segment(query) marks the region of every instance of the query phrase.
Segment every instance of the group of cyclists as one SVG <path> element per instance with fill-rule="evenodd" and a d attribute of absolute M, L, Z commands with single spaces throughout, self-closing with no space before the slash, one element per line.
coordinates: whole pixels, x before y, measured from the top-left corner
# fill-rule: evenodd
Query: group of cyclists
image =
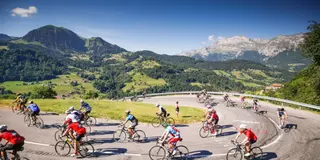
<path fill-rule="evenodd" d="M 81 121 L 85 121 L 92 109 L 88 103 L 81 99 L 80 102 L 80 107 L 77 111 L 73 106 L 69 108 L 65 111 L 66 117 L 64 123 L 66 129 L 62 136 L 66 136 L 69 135 L 74 140 L 74 144 L 75 152 L 70 156 L 78 156 L 80 142 L 87 132 L 85 127 L 82 126 Z M 7 140 L 7 143 L 1 149 L 1 157 L 5 157 L 6 151 L 9 150 L 13 150 L 13 155 L 23 148 L 24 142 L 24 137 L 19 135 L 16 131 L 12 130 L 8 130 L 6 125 L 0 125 L 0 141 L 3 139 Z M 162 135 L 158 140 L 161 143 L 167 140 L 169 149 L 173 156 L 176 152 L 175 147 L 178 141 L 182 141 L 181 132 L 174 126 L 165 122 L 161 124 L 165 129 Z M 247 129 L 247 125 L 241 124 L 239 127 L 239 132 L 235 138 L 236 143 L 241 134 L 244 134 L 246 137 L 240 144 L 244 145 L 246 150 L 245 156 L 250 156 L 251 152 L 250 149 L 252 144 L 254 144 L 258 139 L 257 137 L 251 130 Z M 219 121 L 219 117 L 215 109 L 211 105 L 207 105 L 207 110 L 205 114 L 205 119 L 208 124 L 212 124 L 213 126 L 212 134 L 216 135 L 215 129 Z M 135 128 L 138 126 L 138 119 L 132 114 L 130 110 L 126 110 L 125 113 L 126 118 L 124 122 L 119 125 L 125 125 L 129 120 L 132 124 L 128 127 L 128 131 L 130 135 L 129 138 L 131 138 L 134 133 Z M 40 110 L 38 105 L 33 102 L 34 101 L 30 99 L 29 104 L 26 108 L 21 110 L 24 113 L 30 110 L 32 118 L 39 114 Z M 279 119 L 279 127 L 284 125 L 284 121 L 288 116 L 284 108 L 279 108 L 277 112 Z M 159 110 L 158 114 L 165 118 L 168 115 L 166 109 L 161 105 L 157 102 L 156 106 Z M 176 111 L 178 115 L 179 110 L 178 101 L 176 103 Z M 227 99 L 230 97 L 226 94 L 223 98 Z M 241 97 L 241 101 L 244 103 L 245 97 Z M 25 105 L 25 103 L 18 103 L 21 105 Z M 85 109 L 85 112 L 81 112 L 82 109 Z M 257 104 L 258 100 L 253 102 Z M 169 135 L 172 137 L 168 139 Z"/>

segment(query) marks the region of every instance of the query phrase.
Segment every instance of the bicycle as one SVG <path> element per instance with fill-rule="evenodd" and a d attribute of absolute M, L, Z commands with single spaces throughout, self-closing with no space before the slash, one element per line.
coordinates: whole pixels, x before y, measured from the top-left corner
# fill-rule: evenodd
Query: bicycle
<path fill-rule="evenodd" d="M 159 140 L 157 140 L 156 145 L 152 147 L 149 151 L 149 156 L 151 160 L 155 160 L 174 159 L 180 159 L 184 160 L 188 159 L 189 153 L 189 151 L 187 147 L 183 145 L 176 146 L 176 143 L 174 144 L 176 152 L 173 156 L 172 153 L 174 151 L 170 151 L 169 147 L 164 144 L 169 144 L 165 141 L 159 144 Z M 182 139 L 178 140 L 181 141 L 182 141 Z"/>
<path fill-rule="evenodd" d="M 44 127 L 44 123 L 42 119 L 38 115 L 34 115 L 34 119 L 33 117 L 32 119 L 31 112 L 27 112 L 25 115 L 24 119 L 24 123 L 29 127 L 32 125 L 37 127 L 38 128 L 42 129 Z"/>
<path fill-rule="evenodd" d="M 242 160 L 243 156 L 244 155 L 242 154 L 246 152 L 244 148 L 245 147 L 241 147 L 244 145 L 239 145 L 241 144 L 234 142 L 236 141 L 231 140 L 231 141 L 236 147 L 229 150 L 226 156 L 226 158 L 227 160 L 234 159 L 232 160 L 237 159 Z M 246 157 L 244 156 L 245 159 L 263 159 L 263 152 L 261 148 L 259 147 L 253 147 L 251 148 L 251 152 L 252 154 L 250 156 Z"/>
<path fill-rule="evenodd" d="M 63 156 L 67 156 L 70 152 L 72 147 L 74 150 L 74 146 L 73 141 L 74 143 L 75 139 L 71 139 L 71 141 L 67 136 L 65 140 L 58 141 L 55 145 L 55 150 L 58 155 Z M 82 141 L 80 141 L 80 143 L 79 154 L 84 158 L 90 156 L 94 153 L 94 148 L 91 143 Z M 61 153 L 65 150 L 66 148 L 66 153 Z"/>
<path fill-rule="evenodd" d="M 124 142 L 127 138 L 133 140 L 135 142 L 144 142 L 146 140 L 146 136 L 145 132 L 144 132 L 141 130 L 137 130 L 133 129 L 134 133 L 130 138 L 130 134 L 131 135 L 128 131 L 128 128 L 123 125 L 119 125 L 119 127 L 123 126 L 122 127 L 121 129 L 118 129 L 114 132 L 113 137 L 114 141 L 117 142 Z"/>
<path fill-rule="evenodd" d="M 59 126 L 57 131 L 55 132 L 54 137 L 56 141 L 58 141 L 62 140 L 61 137 L 66 130 L 67 129 L 67 125 L 63 124 L 64 125 Z M 86 132 L 89 133 L 91 133 L 91 128 L 88 124 L 87 126 L 84 122 L 80 123 L 82 124 L 85 129 L 86 127 Z M 83 125 L 84 124 L 86 125 Z"/>
<path fill-rule="evenodd" d="M 226 107 L 236 107 L 237 106 L 236 102 L 234 102 L 229 99 L 227 99 L 227 101 L 225 103 Z"/>
<path fill-rule="evenodd" d="M 88 115 L 87 116 L 85 120 L 85 123 L 90 126 L 95 126 L 97 122 L 96 118 L 94 117 L 92 117 Z"/>
<path fill-rule="evenodd" d="M 10 159 L 11 160 L 11 159 L 15 160 L 28 159 L 24 157 L 19 157 L 21 156 L 17 153 L 24 150 L 24 147 L 21 147 L 18 151 L 17 149 L 15 154 L 12 152 L 7 152 L 9 153 L 5 152 L 4 157 L 1 157 L 1 154 L 0 156 L 0 160 L 2 160 L 2 158 L 4 158 L 4 160 Z M 2 148 L 6 146 L 7 145 L 0 144 L 0 150 L 1 152 Z M 8 156 L 8 153 L 13 156 L 13 157 Z"/>
<path fill-rule="evenodd" d="M 152 121 L 152 126 L 156 128 L 158 127 L 165 122 L 171 124 L 169 125 L 173 125 L 175 124 L 175 120 L 171 117 L 170 116 L 169 118 L 170 114 L 167 114 L 167 117 L 164 117 L 157 113 L 156 112 L 157 117 L 155 117 Z"/>
<path fill-rule="evenodd" d="M 209 133 L 213 134 L 211 133 L 215 132 L 218 134 L 216 135 L 220 135 L 222 134 L 223 126 L 217 124 L 214 132 L 213 127 L 213 123 L 208 123 L 207 121 L 203 121 L 203 125 L 199 131 L 199 134 L 201 138 L 205 138 L 208 137 Z"/>

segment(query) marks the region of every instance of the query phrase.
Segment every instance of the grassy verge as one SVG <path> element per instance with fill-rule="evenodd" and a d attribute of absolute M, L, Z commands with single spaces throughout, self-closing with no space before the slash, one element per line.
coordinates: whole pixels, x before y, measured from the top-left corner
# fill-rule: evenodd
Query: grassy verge
<path fill-rule="evenodd" d="M 119 102 L 104 100 L 88 100 L 87 102 L 92 106 L 93 110 L 91 114 L 95 117 L 104 118 L 108 118 L 117 120 L 122 119 L 125 115 L 125 110 L 131 110 L 133 114 L 137 117 L 140 122 L 145 122 L 150 123 L 155 116 L 155 114 L 158 110 L 153 104 L 149 104 L 136 102 L 135 103 L 127 102 Z M 180 107 L 180 115 L 178 119 L 175 115 L 175 110 L 174 106 L 164 106 L 178 124 L 192 123 L 202 121 L 204 112 L 200 109 L 191 107 Z M 63 114 L 68 107 L 75 106 L 75 108 L 79 108 L 80 102 L 77 100 L 62 100 L 44 99 L 34 100 L 34 102 L 39 105 L 41 111 L 61 113 Z M 13 100 L 0 100 L 0 107 L 9 107 Z"/>

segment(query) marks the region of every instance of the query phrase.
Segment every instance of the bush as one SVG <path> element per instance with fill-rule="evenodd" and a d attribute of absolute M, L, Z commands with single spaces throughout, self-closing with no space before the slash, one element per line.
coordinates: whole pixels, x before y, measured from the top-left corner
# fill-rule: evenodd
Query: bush
<path fill-rule="evenodd" d="M 99 96 L 98 92 L 97 92 L 90 90 L 87 92 L 86 93 L 84 97 L 86 99 L 93 99 L 99 97 Z"/>
<path fill-rule="evenodd" d="M 47 86 L 44 86 L 40 87 L 35 87 L 32 92 L 31 97 L 31 98 L 36 99 L 49 99 L 47 98 L 51 99 L 55 98 L 55 97 L 57 94 L 53 89 Z"/>

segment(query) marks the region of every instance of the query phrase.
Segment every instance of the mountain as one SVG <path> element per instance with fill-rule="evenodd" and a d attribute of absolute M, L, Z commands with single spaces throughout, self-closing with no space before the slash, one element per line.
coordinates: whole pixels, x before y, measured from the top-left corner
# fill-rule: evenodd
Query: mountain
<path fill-rule="evenodd" d="M 202 59 L 212 61 L 223 61 L 233 59 L 241 59 L 248 60 L 261 63 L 271 67 L 276 67 L 284 69 L 288 69 L 293 65 L 304 66 L 311 64 L 311 62 L 309 59 L 302 57 L 301 53 L 299 49 L 299 45 L 303 42 L 305 34 L 297 34 L 295 35 L 289 35 L 285 36 L 283 35 L 275 37 L 269 40 L 257 39 L 252 39 L 242 36 L 236 36 L 228 38 L 220 37 L 215 41 L 212 45 L 195 50 L 180 53 L 181 55 L 193 57 L 198 59 Z M 283 60 L 287 61 L 283 65 Z M 293 60 L 291 61 L 287 60 L 288 58 Z M 277 63 L 281 62 L 282 64 Z"/>
<path fill-rule="evenodd" d="M 0 33 L 0 40 L 7 41 L 12 39 L 13 38 L 5 34 Z"/>
<path fill-rule="evenodd" d="M 116 45 L 112 44 L 109 43 L 103 40 L 102 38 L 98 37 L 93 37 L 86 40 L 86 45 L 85 45 L 88 50 L 88 54 L 89 53 L 94 56 L 96 60 L 96 58 L 101 58 L 101 56 L 105 54 L 116 53 L 125 52 L 126 50 Z"/>

